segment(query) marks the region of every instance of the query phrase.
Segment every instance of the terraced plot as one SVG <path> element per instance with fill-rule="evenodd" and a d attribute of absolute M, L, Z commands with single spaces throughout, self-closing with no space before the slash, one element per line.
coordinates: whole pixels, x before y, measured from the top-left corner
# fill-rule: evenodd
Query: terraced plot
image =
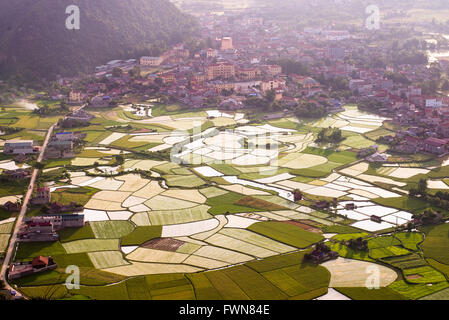
<path fill-rule="evenodd" d="M 119 243 L 118 239 L 88 239 L 84 240 L 80 240 L 69 242 L 62 244 L 63 247 L 68 254 L 85 252 L 106 251 L 113 251 L 119 249 Z"/>

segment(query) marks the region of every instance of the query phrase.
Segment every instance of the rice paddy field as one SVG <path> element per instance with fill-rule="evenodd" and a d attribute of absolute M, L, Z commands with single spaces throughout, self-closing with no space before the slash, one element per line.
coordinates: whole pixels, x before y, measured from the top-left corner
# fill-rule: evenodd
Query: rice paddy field
<path fill-rule="evenodd" d="M 417 177 L 430 176 L 436 170 L 426 167 L 373 165 L 357 157 L 357 150 L 374 145 L 377 138 L 391 132 L 383 127 L 384 118 L 362 112 L 349 105 L 344 112 L 310 123 L 299 123 L 290 118 L 250 124 L 243 112 L 235 112 L 182 110 L 180 106 L 163 107 L 159 105 L 144 116 L 129 115 L 121 106 L 107 111 L 91 111 L 96 117 L 89 126 L 80 129 L 86 135 L 84 148 L 73 159 L 48 162 L 45 170 L 66 170 L 70 178 L 48 182 L 53 200 L 65 204 L 75 202 L 82 205 L 86 224 L 83 228 L 59 230 L 60 241 L 39 243 L 19 243 L 15 261 L 25 261 L 39 255 L 52 255 L 59 266 L 56 270 L 23 278 L 17 284 L 22 292 L 33 298 L 49 298 L 54 299 L 79 297 L 102 300 L 233 299 L 295 299 L 304 300 L 337 297 L 348 299 L 418 299 L 447 297 L 449 265 L 447 224 L 410 231 L 398 230 L 413 220 L 413 214 L 421 212 L 429 206 L 423 201 L 407 197 L 407 190 L 416 183 Z M 303 261 L 304 255 L 322 242 L 339 254 L 340 258 L 317 265 Z M 341 128 L 344 138 L 338 145 L 323 147 L 314 143 L 318 130 L 329 127 Z M 81 268 L 83 285 L 78 291 L 64 288 L 65 267 L 74 264 Z M 45 122 L 17 111 L 8 118 L 24 127 L 24 134 L 45 127 Z M 0 253 L 7 244 L 14 221 L 8 215 L 0 223 Z M 380 271 L 380 291 L 365 291 L 367 272 L 373 268 Z M 359 238 L 369 241 L 367 251 L 350 248 L 345 241 Z M 333 202 L 338 202 L 329 209 L 317 207 L 314 203 L 321 200 Z M 8 158 L 0 161 L 0 169 L 12 168 L 16 164 Z M 429 188 L 442 186 L 435 172 Z M 20 196 L 21 192 L 12 191 L 2 197 Z M 302 199 L 295 201 L 293 193 L 301 191 Z M 380 216 L 381 222 L 372 221 L 372 215 Z M 119 154 L 123 161 L 115 161 Z"/>

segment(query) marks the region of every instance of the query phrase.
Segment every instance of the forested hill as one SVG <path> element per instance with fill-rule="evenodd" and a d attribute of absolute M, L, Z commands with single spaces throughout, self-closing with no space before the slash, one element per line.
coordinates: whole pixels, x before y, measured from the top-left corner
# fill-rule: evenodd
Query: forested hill
<path fill-rule="evenodd" d="M 109 60 L 136 57 L 141 54 L 151 54 L 155 47 L 162 47 L 161 43 L 173 44 L 196 33 L 197 24 L 194 18 L 181 12 L 167 0 L 14 0 L 12 1 L 0 1 L 0 74 L 22 74 L 27 77 L 36 76 L 52 77 L 56 74 L 71 75 L 89 71 L 96 65 L 103 64 Z M 66 8 L 70 5 L 77 5 L 80 9 L 80 30 L 67 30 L 66 25 Z"/>

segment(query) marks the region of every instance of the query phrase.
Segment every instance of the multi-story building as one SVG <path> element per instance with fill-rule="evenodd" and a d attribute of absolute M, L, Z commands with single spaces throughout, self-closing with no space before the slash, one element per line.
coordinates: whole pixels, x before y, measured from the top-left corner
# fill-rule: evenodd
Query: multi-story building
<path fill-rule="evenodd" d="M 233 64 L 229 63 L 224 63 L 220 64 L 213 64 L 208 66 L 207 69 L 207 80 L 211 80 L 219 78 L 224 78 L 226 79 L 231 78 L 235 76 L 235 68 Z"/>
<path fill-rule="evenodd" d="M 3 153 L 8 154 L 34 154 L 39 152 L 38 148 L 34 146 L 34 141 L 32 140 L 7 140 L 4 145 Z"/>
<path fill-rule="evenodd" d="M 158 66 L 163 62 L 163 58 L 161 57 L 156 57 L 144 56 L 140 58 L 140 65 L 145 66 Z"/>
<path fill-rule="evenodd" d="M 163 83 L 169 83 L 174 82 L 176 78 L 175 77 L 175 73 L 173 72 L 168 72 L 166 73 L 160 74 L 159 76 L 163 81 Z"/>
<path fill-rule="evenodd" d="M 209 47 L 206 51 L 206 57 L 209 58 L 213 58 L 217 57 L 217 50 L 210 48 Z"/>
<path fill-rule="evenodd" d="M 37 188 L 36 191 L 35 195 L 30 201 L 31 205 L 40 205 L 49 204 L 51 199 L 51 195 L 50 190 L 48 187 L 44 187 L 40 188 Z"/>
<path fill-rule="evenodd" d="M 214 88 L 216 92 L 220 93 L 224 90 L 228 91 L 232 91 L 235 90 L 235 84 L 233 83 L 228 83 L 219 81 L 214 83 L 213 84 Z"/>
<path fill-rule="evenodd" d="M 57 231 L 67 228 L 78 228 L 83 227 L 85 223 L 83 214 L 47 214 L 47 215 L 25 218 L 20 228 L 18 235 L 18 241 L 23 242 L 37 242 L 56 241 L 60 238 Z"/>
<path fill-rule="evenodd" d="M 269 75 L 274 76 L 282 73 L 282 67 L 278 65 L 270 65 L 266 66 L 266 71 Z"/>
<path fill-rule="evenodd" d="M 233 49 L 233 42 L 231 37 L 223 37 L 221 41 L 221 50 L 228 50 Z"/>
<path fill-rule="evenodd" d="M 281 88 L 286 85 L 284 80 L 274 79 L 275 80 L 266 81 L 262 81 L 261 84 L 261 90 L 264 92 L 272 90 L 276 90 Z"/>
<path fill-rule="evenodd" d="M 55 158 L 72 158 L 76 156 L 73 150 L 74 146 L 74 143 L 77 139 L 73 133 L 74 132 L 60 132 L 62 133 L 57 133 L 53 136 L 51 141 L 49 143 L 44 156 L 48 159 Z"/>
<path fill-rule="evenodd" d="M 72 90 L 69 94 L 69 102 L 75 103 L 79 103 L 83 101 L 83 93 L 80 91 L 76 90 Z"/>
<path fill-rule="evenodd" d="M 260 70 L 256 68 L 241 68 L 239 69 L 238 70 L 238 75 L 240 79 L 245 80 L 253 80 L 260 76 Z"/>

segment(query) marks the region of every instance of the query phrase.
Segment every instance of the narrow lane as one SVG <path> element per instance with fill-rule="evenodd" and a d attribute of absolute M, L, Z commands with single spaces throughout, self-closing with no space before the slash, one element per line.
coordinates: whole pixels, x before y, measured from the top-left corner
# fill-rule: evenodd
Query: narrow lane
<path fill-rule="evenodd" d="M 6 275 L 7 270 L 9 265 L 12 261 L 12 259 L 17 241 L 17 235 L 23 220 L 27 211 L 29 201 L 32 195 L 39 170 L 34 168 L 28 189 L 24 198 L 20 213 L 19 214 L 16 219 L 15 225 L 5 256 L 1 269 L 0 275 L 0 279 L 4 281 L 7 290 L 13 290 L 17 292 L 16 296 L 22 296 L 18 291 L 9 284 Z M 45 151 L 55 128 L 56 123 L 49 128 L 40 153 L 37 160 L 38 164 L 42 161 Z"/>

